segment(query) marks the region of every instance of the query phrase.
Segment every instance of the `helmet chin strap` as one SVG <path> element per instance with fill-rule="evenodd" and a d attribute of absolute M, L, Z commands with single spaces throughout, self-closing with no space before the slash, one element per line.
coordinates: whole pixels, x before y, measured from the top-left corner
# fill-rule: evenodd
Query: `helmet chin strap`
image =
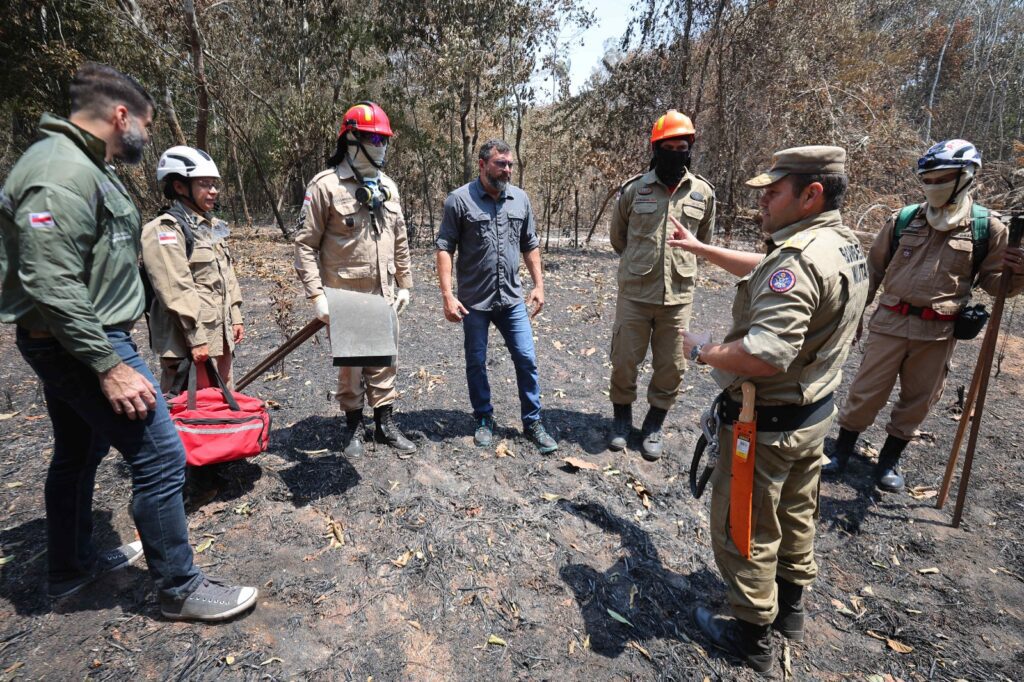
<path fill-rule="evenodd" d="M 967 182 L 960 186 L 960 181 L 964 174 L 964 167 L 962 166 L 958 168 L 958 172 L 955 181 L 954 189 L 950 196 L 950 198 L 945 205 L 944 208 L 958 203 L 958 196 L 969 188 L 973 184 L 974 176 L 973 174 L 968 174 Z"/>

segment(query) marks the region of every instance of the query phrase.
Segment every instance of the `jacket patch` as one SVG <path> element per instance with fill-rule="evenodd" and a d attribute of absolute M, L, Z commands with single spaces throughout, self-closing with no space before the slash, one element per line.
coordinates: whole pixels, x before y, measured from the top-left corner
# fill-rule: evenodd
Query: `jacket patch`
<path fill-rule="evenodd" d="M 649 195 L 653 193 L 653 188 L 649 186 L 645 186 L 637 190 L 637 194 L 642 195 Z"/>
<path fill-rule="evenodd" d="M 305 194 L 303 201 L 303 207 L 309 206 L 311 204 L 312 198 L 311 194 Z"/>
<path fill-rule="evenodd" d="M 773 292 L 780 293 L 784 293 L 789 291 L 795 286 L 796 280 L 795 274 L 789 269 L 784 268 L 775 271 L 769 278 L 769 287 Z"/>
<path fill-rule="evenodd" d="M 176 244 L 178 241 L 176 232 L 170 231 L 159 231 L 158 234 L 158 242 L 162 245 Z"/>
<path fill-rule="evenodd" d="M 29 218 L 30 227 L 34 229 L 48 229 L 55 226 L 55 222 L 51 213 L 47 211 L 46 212 L 30 213 Z"/>
<path fill-rule="evenodd" d="M 704 196 L 701 192 L 697 191 L 692 191 L 689 196 L 692 199 L 699 202 L 704 202 Z"/>

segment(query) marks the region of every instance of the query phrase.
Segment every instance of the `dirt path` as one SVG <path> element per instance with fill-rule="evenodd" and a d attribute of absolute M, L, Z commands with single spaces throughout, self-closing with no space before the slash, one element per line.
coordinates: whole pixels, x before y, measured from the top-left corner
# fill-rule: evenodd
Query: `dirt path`
<path fill-rule="evenodd" d="M 210 574 L 260 586 L 260 606 L 249 616 L 215 627 L 161 621 L 144 563 L 51 609 L 44 595 L 45 541 L 42 490 L 52 439 L 37 384 L 13 347 L 12 328 L 0 329 L 0 473 L 0 679 L 161 679 L 462 680 L 755 679 L 704 644 L 687 617 L 693 602 L 724 602 L 707 534 L 707 502 L 690 498 L 685 479 L 698 416 L 716 392 L 705 370 L 691 370 L 668 424 L 669 458 L 651 465 L 636 454 L 606 452 L 608 348 L 614 309 L 616 259 L 606 246 L 597 252 L 546 254 L 548 305 L 536 328 L 546 420 L 563 447 L 556 457 L 542 459 L 520 435 L 514 373 L 507 353 L 493 339 L 489 368 L 505 456 L 473 447 L 459 330 L 442 319 L 428 251 L 416 251 L 414 303 L 403 315 L 399 422 L 421 448 L 407 460 L 379 447 L 350 462 L 339 453 L 338 410 L 330 395 L 336 384 L 323 341 L 310 342 L 248 391 L 276 402 L 269 453 L 228 467 L 231 485 L 189 517 L 193 544 L 210 544 L 196 559 Z M 818 540 L 819 579 L 810 595 L 807 642 L 782 651 L 798 680 L 1024 680 L 1024 502 L 1021 409 L 1024 309 L 1014 316 L 1000 376 L 993 380 L 965 522 L 959 531 L 947 527 L 951 509 L 935 511 L 934 496 L 956 422 L 950 416 L 958 385 L 967 384 L 980 341 L 961 344 L 945 396 L 907 453 L 910 494 L 880 497 L 869 486 L 870 465 L 858 457 L 846 482 L 823 485 Z M 236 240 L 249 333 L 235 365 L 243 372 L 309 318 L 307 306 L 294 282 L 289 249 L 264 230 Z M 98 536 L 108 545 L 131 537 L 126 469 L 114 453 L 101 466 L 95 498 Z M 733 291 L 729 277 L 711 273 L 700 282 L 694 324 L 723 335 Z M 560 459 L 569 456 L 593 462 L 597 470 L 573 470 Z M 864 435 L 877 448 L 885 436 L 879 425 Z M 847 367 L 850 375 L 861 357 L 854 352 Z"/>

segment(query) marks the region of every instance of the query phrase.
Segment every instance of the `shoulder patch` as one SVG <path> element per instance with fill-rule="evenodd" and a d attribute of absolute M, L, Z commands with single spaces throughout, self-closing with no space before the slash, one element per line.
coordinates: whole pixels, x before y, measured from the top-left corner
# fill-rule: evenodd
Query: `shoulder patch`
<path fill-rule="evenodd" d="M 815 234 L 810 230 L 804 230 L 794 235 L 785 241 L 781 246 L 781 248 L 790 248 L 800 250 L 804 249 L 815 239 Z"/>
<path fill-rule="evenodd" d="M 780 293 L 785 293 L 792 289 L 796 283 L 796 277 L 794 272 L 787 268 L 781 268 L 773 272 L 768 281 L 769 287 L 773 292 Z"/>
<path fill-rule="evenodd" d="M 627 186 L 639 179 L 643 177 L 644 174 L 636 174 L 628 179 L 620 185 L 619 190 L 621 192 L 626 189 Z"/>
<path fill-rule="evenodd" d="M 176 244 L 178 242 L 177 235 L 176 231 L 164 231 L 162 230 L 158 232 L 158 240 L 159 244 L 164 245 Z"/>
<path fill-rule="evenodd" d="M 44 212 L 30 213 L 29 216 L 29 226 L 33 229 L 47 229 L 55 227 L 55 221 L 52 215 L 49 211 L 42 211 Z"/>

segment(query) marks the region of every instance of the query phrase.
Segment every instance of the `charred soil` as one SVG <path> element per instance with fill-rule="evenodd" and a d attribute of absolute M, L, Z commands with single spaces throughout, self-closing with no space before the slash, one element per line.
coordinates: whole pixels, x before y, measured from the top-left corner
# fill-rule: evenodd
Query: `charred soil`
<path fill-rule="evenodd" d="M 494 447 L 476 449 L 465 383 L 461 330 L 443 320 L 429 251 L 415 251 L 413 303 L 403 315 L 396 421 L 420 448 L 404 460 L 381 444 L 350 460 L 341 453 L 341 418 L 333 396 L 337 377 L 322 333 L 246 389 L 273 406 L 274 429 L 267 454 L 226 466 L 226 481 L 214 498 L 188 513 L 197 563 L 214 576 L 260 587 L 256 610 L 227 624 L 208 627 L 162 620 L 144 562 L 54 605 L 45 598 L 45 522 L 42 491 L 53 440 L 38 384 L 14 348 L 12 327 L 0 329 L 0 442 L 0 509 L 0 679 L 609 680 L 756 679 L 709 645 L 688 619 L 694 603 L 725 604 L 709 543 L 707 502 L 690 497 L 686 476 L 701 414 L 717 391 L 704 368 L 691 367 L 667 423 L 667 456 L 656 464 L 643 461 L 634 446 L 622 454 L 606 450 L 610 332 L 614 316 L 616 259 L 607 246 L 586 252 L 567 250 L 545 254 L 547 305 L 534 325 L 547 426 L 561 444 L 558 454 L 542 458 L 521 434 L 514 369 L 494 330 L 488 362 L 498 424 Z M 956 425 L 957 388 L 969 383 L 981 339 L 959 344 L 945 394 L 905 456 L 908 492 L 883 496 L 871 486 L 871 462 L 856 456 L 844 481 L 822 483 L 817 548 L 820 576 L 807 597 L 807 637 L 802 645 L 784 646 L 777 638 L 775 677 L 802 680 L 1018 680 L 1024 678 L 1024 457 L 1022 449 L 1023 322 L 1010 302 L 1000 373 L 992 380 L 963 527 L 949 528 L 953 499 L 939 512 L 934 499 Z M 238 377 L 311 316 L 291 270 L 291 249 L 265 229 L 237 235 L 233 245 L 246 302 L 247 337 L 235 358 Z M 128 470 L 113 451 L 100 467 L 95 494 L 96 533 L 102 547 L 133 539 Z M 692 326 L 722 335 L 729 323 L 733 279 L 705 266 L 699 283 Z M 884 439 L 884 414 L 861 441 L 868 458 Z M 847 385 L 862 357 L 855 349 L 846 366 Z M 634 414 L 637 427 L 646 408 L 641 397 Z M 139 323 L 135 340 L 145 346 L 145 324 Z M 642 392 L 651 374 L 648 362 L 641 373 Z M 577 469 L 566 456 L 594 465 Z"/>

